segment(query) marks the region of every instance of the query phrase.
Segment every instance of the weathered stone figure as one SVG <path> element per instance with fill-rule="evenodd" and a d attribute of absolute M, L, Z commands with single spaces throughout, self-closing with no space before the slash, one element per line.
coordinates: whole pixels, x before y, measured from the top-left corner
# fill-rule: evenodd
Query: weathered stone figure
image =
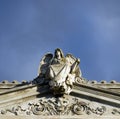
<path fill-rule="evenodd" d="M 44 56 L 40 62 L 39 70 L 38 72 L 39 78 L 37 79 L 39 84 L 39 79 L 41 83 L 42 81 L 47 82 L 48 82 L 49 85 L 52 90 L 53 90 L 54 94 L 69 94 L 71 91 L 73 84 L 74 81 L 75 83 L 76 78 L 80 78 L 81 76 L 81 72 L 78 65 L 79 65 L 80 61 L 80 60 L 74 57 L 70 54 L 67 54 L 65 57 L 61 49 L 57 48 L 55 51 L 54 56 L 50 53 L 49 53 Z"/>

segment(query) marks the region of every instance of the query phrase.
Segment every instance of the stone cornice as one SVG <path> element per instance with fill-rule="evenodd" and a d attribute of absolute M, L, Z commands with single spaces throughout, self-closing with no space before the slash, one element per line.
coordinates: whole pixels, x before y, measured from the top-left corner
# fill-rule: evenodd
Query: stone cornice
<path fill-rule="evenodd" d="M 79 96 L 92 101 L 96 101 L 107 104 L 112 105 L 110 106 L 120 107 L 120 93 L 117 93 L 110 90 L 101 88 L 99 86 L 99 88 L 94 86 L 94 87 L 84 84 L 74 84 L 74 88 L 71 94 L 72 95 L 78 96 L 79 98 Z"/>
<path fill-rule="evenodd" d="M 108 104 L 112 106 L 119 107 L 120 107 L 120 93 L 117 93 L 110 90 L 95 86 L 94 87 L 87 84 L 74 84 L 74 86 L 73 90 L 70 95 L 71 95 L 85 99 L 87 98 L 89 100 L 98 101 L 102 103 L 103 103 L 103 102 Z M 6 91 L 1 92 L 0 95 L 0 107 L 5 107 L 3 106 L 8 105 L 14 103 L 15 101 L 20 102 L 22 101 L 20 100 L 27 99 L 28 97 L 32 97 L 31 98 L 36 96 L 39 95 L 46 93 L 49 93 L 50 89 L 49 91 L 49 86 L 45 85 L 43 86 L 37 85 L 27 84 L 25 85 L 17 86 Z"/>
<path fill-rule="evenodd" d="M 38 85 L 34 85 L 28 84 L 30 85 L 19 86 L 21 87 L 16 87 L 12 89 L 7 90 L 9 91 L 4 91 L 0 93 L 0 107 L 2 107 L 13 104 L 16 102 L 18 102 L 18 103 L 24 100 L 29 100 L 33 97 L 37 97 L 36 96 L 44 93 L 48 93 L 49 92 L 48 87 L 49 86 L 45 86 L 47 85 L 41 87 L 41 86 L 39 87 Z"/>

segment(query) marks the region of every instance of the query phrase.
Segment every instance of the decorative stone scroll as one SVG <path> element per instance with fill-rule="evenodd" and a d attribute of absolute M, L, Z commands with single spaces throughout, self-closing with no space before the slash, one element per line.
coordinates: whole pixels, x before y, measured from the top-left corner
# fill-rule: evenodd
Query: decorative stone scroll
<path fill-rule="evenodd" d="M 49 53 L 45 55 L 44 56 L 40 62 L 40 64 L 38 72 L 38 76 L 37 78 L 33 80 L 33 83 L 43 84 L 44 83 L 49 83 L 47 84 L 51 87 L 50 88 L 55 95 L 58 94 L 69 94 L 71 92 L 73 85 L 74 82 L 77 81 L 82 81 L 82 75 L 81 71 L 79 67 L 80 59 L 74 57 L 73 55 L 69 54 L 68 53 L 65 57 L 61 49 L 58 48 L 55 50 L 54 57 L 53 54 Z"/>
<path fill-rule="evenodd" d="M 90 103 L 83 102 L 76 98 L 72 98 L 72 101 L 62 97 L 60 98 L 54 98 L 46 99 L 48 98 L 41 99 L 37 102 L 32 102 L 27 104 L 26 107 L 25 109 L 25 107 L 20 105 L 12 107 L 13 108 L 1 110 L 1 114 L 4 115 L 14 114 L 15 115 L 41 115 L 45 116 L 50 115 L 89 115 L 93 114 L 98 115 L 104 115 L 106 111 L 106 107 L 100 105 L 96 107 L 92 107 Z M 111 114 L 114 114 L 112 111 Z M 116 112 L 115 109 L 114 112 Z"/>

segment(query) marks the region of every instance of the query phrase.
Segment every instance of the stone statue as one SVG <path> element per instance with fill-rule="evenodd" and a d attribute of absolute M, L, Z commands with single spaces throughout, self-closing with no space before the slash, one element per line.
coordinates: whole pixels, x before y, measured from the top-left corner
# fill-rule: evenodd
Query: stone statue
<path fill-rule="evenodd" d="M 38 78 L 35 80 L 39 83 L 42 82 L 46 83 L 45 82 L 49 84 L 50 88 L 54 93 L 55 95 L 58 94 L 69 94 L 71 92 L 74 81 L 75 83 L 76 78 L 81 78 L 82 74 L 81 75 L 81 71 L 78 65 L 79 65 L 80 61 L 80 60 L 74 57 L 70 54 L 67 54 L 65 57 L 61 49 L 58 48 L 55 50 L 54 57 L 53 54 L 49 53 L 45 55 L 44 56 L 40 62 L 40 64 L 38 72 Z"/>

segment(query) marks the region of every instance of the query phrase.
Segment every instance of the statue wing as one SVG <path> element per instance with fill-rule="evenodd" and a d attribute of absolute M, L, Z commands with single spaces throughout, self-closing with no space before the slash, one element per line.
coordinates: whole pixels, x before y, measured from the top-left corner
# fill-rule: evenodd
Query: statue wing
<path fill-rule="evenodd" d="M 46 53 L 48 54 L 44 55 L 40 62 L 38 71 L 38 75 L 42 74 L 42 75 L 46 74 L 46 72 L 50 63 L 51 63 L 53 56 L 54 55 L 50 53 Z"/>
<path fill-rule="evenodd" d="M 74 55 L 68 54 L 66 56 L 67 61 L 71 64 L 71 66 L 77 61 L 75 60 L 79 60 L 73 56 Z M 76 68 L 75 73 L 77 78 L 78 77 L 82 77 L 82 73 L 80 69 L 79 64 Z"/>
<path fill-rule="evenodd" d="M 76 58 L 71 54 L 67 54 L 65 58 L 66 58 L 68 62 L 72 65 L 76 60 Z"/>

